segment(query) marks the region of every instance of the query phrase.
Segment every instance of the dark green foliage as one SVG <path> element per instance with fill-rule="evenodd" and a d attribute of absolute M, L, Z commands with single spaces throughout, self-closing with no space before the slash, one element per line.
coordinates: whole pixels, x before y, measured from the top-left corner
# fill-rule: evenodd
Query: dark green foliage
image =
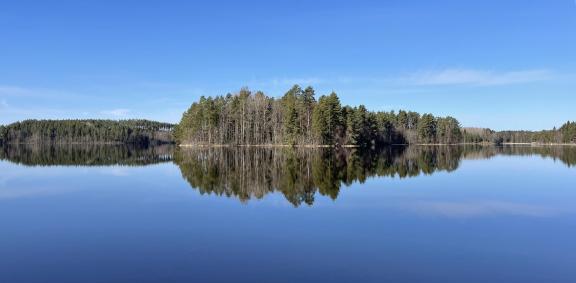
<path fill-rule="evenodd" d="M 285 141 L 289 144 L 295 144 L 302 132 L 301 115 L 304 109 L 299 109 L 304 105 L 298 105 L 302 101 L 303 95 L 302 89 L 297 85 L 295 85 L 283 96 L 281 102 L 283 111 L 284 123 L 284 131 Z"/>
<path fill-rule="evenodd" d="M 432 114 L 424 114 L 421 118 L 417 128 L 419 141 L 423 143 L 435 143 L 436 141 L 437 126 L 437 122 Z"/>
<path fill-rule="evenodd" d="M 576 143 L 576 122 L 570 122 L 565 123 L 559 130 L 562 136 L 562 141 L 565 143 Z"/>
<path fill-rule="evenodd" d="M 300 120 L 302 125 L 301 128 L 304 135 L 304 143 L 312 143 L 313 141 L 312 120 L 313 116 L 313 112 L 316 105 L 315 92 L 313 88 L 309 86 L 304 91 L 300 100 L 299 101 L 300 103 L 298 108 L 300 109 Z"/>
<path fill-rule="evenodd" d="M 26 143 L 31 144 L 54 143 L 125 143 L 145 145 L 152 144 L 168 143 L 172 142 L 172 124 L 156 122 L 145 120 L 124 120 L 120 121 L 106 120 L 25 120 L 25 121 L 13 123 L 2 128 L 0 132 L 2 140 L 6 143 L 13 144 Z"/>
<path fill-rule="evenodd" d="M 327 96 L 321 96 L 313 112 L 313 128 L 320 144 L 330 145 L 335 144 L 341 144 L 341 138 L 343 135 L 343 130 L 344 122 L 341 104 L 337 96 L 334 92 Z"/>
<path fill-rule="evenodd" d="M 375 145 L 378 137 L 377 119 L 375 113 L 368 112 L 364 105 L 360 105 L 359 107 L 352 108 L 347 106 L 343 109 L 343 113 L 346 123 L 346 130 L 347 144 L 357 145 L 363 147 L 367 147 Z"/>
<path fill-rule="evenodd" d="M 397 115 L 393 112 L 369 112 L 363 104 L 357 107 L 342 106 L 338 97 L 334 92 L 329 95 L 321 96 L 316 102 L 314 88 L 308 87 L 304 90 L 296 84 L 281 98 L 276 100 L 258 91 L 254 94 L 245 88 L 235 95 L 220 96 L 213 98 L 202 97 L 198 102 L 194 102 L 184 114 L 180 123 L 175 130 L 176 141 L 181 144 L 210 145 L 216 144 L 237 145 L 349 145 L 368 147 L 391 144 L 440 143 L 459 143 L 462 139 L 459 122 L 452 117 L 437 118 L 429 114 L 422 116 L 415 112 L 400 111 Z"/>
<path fill-rule="evenodd" d="M 445 118 L 436 118 L 436 141 L 449 144 L 461 142 L 462 138 L 462 134 L 459 122 L 454 118 L 449 116 Z"/>
<path fill-rule="evenodd" d="M 7 130 L 5 126 L 1 125 L 0 126 L 0 144 L 1 146 L 4 142 L 4 140 L 6 133 Z"/>

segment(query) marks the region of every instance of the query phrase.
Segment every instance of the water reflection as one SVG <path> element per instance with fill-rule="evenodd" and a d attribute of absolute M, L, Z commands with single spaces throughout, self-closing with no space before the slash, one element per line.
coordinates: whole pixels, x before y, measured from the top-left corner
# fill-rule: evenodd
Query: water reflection
<path fill-rule="evenodd" d="M 182 149 L 175 151 L 174 162 L 179 166 L 183 176 L 190 184 L 192 188 L 196 189 L 202 194 L 214 194 L 220 196 L 235 197 L 244 202 L 254 198 L 259 199 L 275 191 L 281 192 L 289 202 L 296 206 L 303 204 L 313 205 L 316 193 L 336 199 L 342 186 L 348 186 L 355 182 L 362 183 L 371 177 L 393 177 L 406 178 L 443 171 L 450 172 L 456 170 L 463 159 L 490 158 L 497 155 L 539 155 L 560 160 L 568 166 L 576 165 L 576 149 L 572 147 L 526 147 L 444 146 L 417 146 L 407 147 L 399 146 L 385 148 L 379 151 L 366 151 L 341 149 L 337 150 L 332 149 L 236 148 Z"/>
<path fill-rule="evenodd" d="M 479 158 L 490 158 L 497 155 L 514 156 L 527 156 L 538 155 L 544 158 L 551 158 L 556 161 L 558 160 L 568 167 L 576 166 L 576 146 L 570 146 L 513 146 L 507 145 L 509 146 L 491 147 L 493 146 L 475 147 L 471 147 L 472 150 L 466 152 L 466 154 L 462 157 L 468 159 L 476 157 Z"/>
<path fill-rule="evenodd" d="M 173 146 L 169 145 L 153 146 L 148 147 L 125 145 L 82 145 L 76 144 L 62 145 L 58 144 L 48 145 L 36 145 L 18 144 L 16 145 L 6 145 L 0 148 L 0 160 L 7 160 L 14 163 L 29 166 L 51 166 L 55 165 L 72 166 L 108 166 L 112 165 L 135 166 L 139 166 L 171 161 L 172 159 Z"/>
<path fill-rule="evenodd" d="M 336 199 L 342 186 L 348 186 L 355 182 L 364 183 L 368 178 L 379 177 L 409 178 L 424 174 L 429 175 L 440 171 L 451 172 L 457 169 L 463 159 L 485 159 L 500 155 L 517 156 L 536 155 L 557 160 L 570 167 L 576 165 L 576 147 L 560 147 L 506 146 L 502 147 L 482 146 L 395 146 L 376 150 L 338 149 L 304 149 L 251 147 L 229 148 L 225 147 L 209 148 L 175 148 L 171 146 L 137 147 L 123 145 L 58 145 L 44 146 L 12 145 L 1 148 L 0 159 L 29 166 L 48 166 L 55 165 L 78 166 L 106 166 L 110 165 L 139 166 L 168 162 L 174 162 L 179 168 L 183 177 L 193 189 L 197 190 L 202 194 L 209 194 L 236 198 L 243 202 L 253 199 L 260 199 L 273 192 L 279 192 L 294 206 L 313 205 L 315 196 L 320 195 Z"/>

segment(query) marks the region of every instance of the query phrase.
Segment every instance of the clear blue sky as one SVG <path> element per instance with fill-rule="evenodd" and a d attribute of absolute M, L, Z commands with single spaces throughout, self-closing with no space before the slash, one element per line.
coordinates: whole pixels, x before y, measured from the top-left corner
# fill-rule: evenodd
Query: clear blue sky
<path fill-rule="evenodd" d="M 279 97 L 294 83 L 314 86 L 320 95 L 336 90 L 344 104 L 365 104 L 371 110 L 405 109 L 457 117 L 464 126 L 483 126 L 495 129 L 542 129 L 560 125 L 567 120 L 576 120 L 576 3 L 572 0 L 449 1 L 445 0 L 335 1 L 182 1 L 3 1 L 0 5 L 0 124 L 30 118 L 106 118 L 119 119 L 140 117 L 175 123 L 191 103 L 202 95 L 216 95 L 236 91 L 244 85 Z"/>

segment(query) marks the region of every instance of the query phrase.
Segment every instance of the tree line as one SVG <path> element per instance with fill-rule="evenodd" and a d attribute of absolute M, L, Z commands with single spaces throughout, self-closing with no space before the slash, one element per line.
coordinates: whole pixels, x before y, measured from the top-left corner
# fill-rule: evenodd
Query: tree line
<path fill-rule="evenodd" d="M 174 126 L 173 124 L 144 120 L 122 120 L 118 121 L 112 120 L 27 120 L 0 127 L 0 143 L 11 144 L 17 144 L 26 143 L 31 144 L 54 143 L 73 143 L 96 144 L 100 143 L 125 144 L 136 144 L 143 145 L 169 143 L 173 142 L 172 131 Z"/>
<path fill-rule="evenodd" d="M 436 117 L 431 114 L 421 114 L 410 111 L 389 112 L 381 111 L 369 111 L 364 105 L 356 106 L 342 106 L 336 93 L 321 96 L 316 101 L 314 88 L 310 87 L 303 89 L 296 84 L 280 98 L 269 97 L 260 91 L 253 92 L 246 88 L 241 89 L 238 93 L 212 97 L 201 97 L 199 101 L 193 103 L 183 116 L 173 133 L 178 144 L 211 145 L 217 144 L 230 145 L 350 145 L 365 147 L 394 144 L 439 143 L 447 144 L 461 142 L 462 136 L 459 121 L 452 117 Z"/>
<path fill-rule="evenodd" d="M 567 122 L 558 129 L 539 131 L 495 131 L 483 128 L 461 128 L 458 120 L 452 117 L 436 117 L 431 114 L 421 114 L 411 111 L 370 111 L 363 105 L 353 106 L 342 105 L 336 93 L 320 96 L 317 100 L 313 87 L 302 88 L 296 84 L 280 98 L 269 97 L 260 91 L 253 92 L 244 87 L 238 93 L 212 97 L 202 97 L 184 113 L 178 125 L 145 120 L 27 120 L 0 127 L 0 144 L 27 143 L 91 143 L 154 144 L 171 143 L 201 145 L 345 145 L 368 147 L 396 144 L 440 144 L 469 143 L 576 143 L 576 122 Z"/>
<path fill-rule="evenodd" d="M 559 128 L 555 128 L 551 130 L 535 131 L 495 131 L 483 128 L 466 128 L 462 129 L 463 135 L 463 141 L 473 143 L 483 143 L 481 142 L 498 144 L 507 143 L 538 143 L 547 144 L 576 143 L 576 122 L 568 121 Z"/>

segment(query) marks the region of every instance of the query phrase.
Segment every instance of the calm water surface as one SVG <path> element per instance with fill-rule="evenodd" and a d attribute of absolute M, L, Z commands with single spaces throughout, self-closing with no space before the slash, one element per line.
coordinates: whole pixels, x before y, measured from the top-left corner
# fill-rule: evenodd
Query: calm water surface
<path fill-rule="evenodd" d="M 176 149 L 169 147 L 140 149 L 114 146 L 89 147 L 71 146 L 43 147 L 12 146 L 1 148 L 0 156 L 0 282 L 493 282 L 576 282 L 576 147 L 392 147 L 377 151 L 261 149 Z"/>

